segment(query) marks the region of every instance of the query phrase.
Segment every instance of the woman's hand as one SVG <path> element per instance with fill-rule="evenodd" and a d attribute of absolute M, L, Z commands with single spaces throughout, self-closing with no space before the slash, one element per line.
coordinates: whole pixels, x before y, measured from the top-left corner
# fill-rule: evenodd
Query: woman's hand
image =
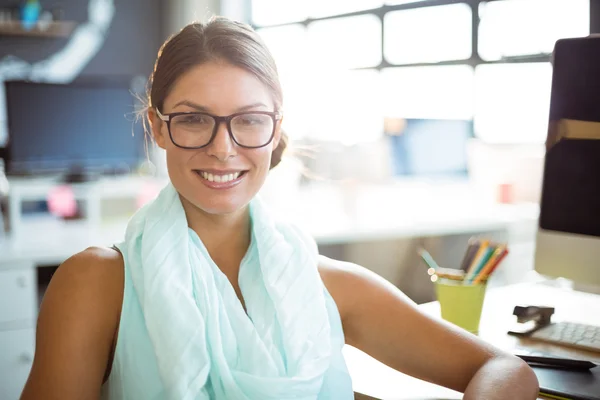
<path fill-rule="evenodd" d="M 393 285 L 371 271 L 359 266 L 322 257 L 319 267 L 322 278 L 339 308 L 347 343 L 363 351 L 387 365 L 403 373 L 464 393 L 466 399 L 537 399 L 538 383 L 535 374 L 523 361 L 488 344 L 477 337 L 441 320 L 435 319 L 421 312 L 415 304 Z"/>

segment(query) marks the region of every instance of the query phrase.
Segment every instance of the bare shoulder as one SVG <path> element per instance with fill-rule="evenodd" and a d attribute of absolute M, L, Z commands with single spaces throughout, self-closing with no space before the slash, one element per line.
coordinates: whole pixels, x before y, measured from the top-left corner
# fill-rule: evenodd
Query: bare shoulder
<path fill-rule="evenodd" d="M 59 398 L 64 399 L 89 398 L 96 397 L 105 375 L 116 332 L 118 327 L 123 296 L 124 271 L 122 257 L 115 249 L 92 247 L 72 256 L 57 269 L 44 296 L 39 315 L 36 336 L 36 351 L 30 376 L 23 394 L 23 399 L 45 398 L 50 399 Z"/>
<path fill-rule="evenodd" d="M 51 296 L 56 292 L 60 292 L 62 299 L 70 296 L 85 297 L 99 295 L 106 301 L 111 299 L 121 303 L 124 280 L 124 266 L 121 254 L 115 249 L 103 247 L 91 247 L 74 255 L 61 264 L 52 278 L 47 294 Z"/>
<path fill-rule="evenodd" d="M 124 276 L 124 263 L 121 254 L 115 249 L 103 247 L 91 247 L 72 256 L 60 265 L 53 277 L 43 300 L 40 315 L 40 321 L 45 315 L 46 308 L 61 309 L 65 307 L 73 310 L 77 307 L 82 313 L 81 318 L 94 318 L 110 322 L 117 323 L 123 298 Z M 91 315 L 87 316 L 84 309 L 95 310 Z M 72 302 L 80 304 L 76 307 Z"/>
<path fill-rule="evenodd" d="M 60 274 L 68 276 L 72 278 L 82 277 L 91 274 L 98 278 L 111 278 L 121 278 L 121 283 L 123 278 L 123 259 L 120 253 L 116 249 L 105 247 L 90 247 L 72 256 L 63 263 L 58 269 L 55 277 Z"/>

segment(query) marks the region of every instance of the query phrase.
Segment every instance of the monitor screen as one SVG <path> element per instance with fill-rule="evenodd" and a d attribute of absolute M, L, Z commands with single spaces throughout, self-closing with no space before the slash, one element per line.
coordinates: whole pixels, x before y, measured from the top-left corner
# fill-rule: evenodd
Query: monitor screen
<path fill-rule="evenodd" d="M 555 143 L 547 146 L 541 204 L 540 227 L 547 230 L 594 236 L 600 236 L 600 131 L 600 125 L 591 124 L 593 130 L 597 129 L 597 138 L 585 138 L 563 137 Z M 560 121 L 591 121 L 600 122 L 600 50 L 600 37 L 583 40 L 569 40 L 559 41 L 555 48 L 550 114 L 550 127 Z"/>
<path fill-rule="evenodd" d="M 392 157 L 394 174 L 398 176 L 443 177 L 462 177 L 467 175 L 467 158 L 466 149 L 468 140 L 473 136 L 472 121 L 462 120 L 420 119 L 404 119 L 398 129 L 391 136 Z"/>
<path fill-rule="evenodd" d="M 130 89 L 129 80 L 62 84 L 53 84 L 26 82 L 6 82 L 6 99 L 8 118 L 8 159 L 7 172 L 12 175 L 63 172 L 74 167 L 85 170 L 102 172 L 130 170 L 140 163 L 144 156 L 143 135 L 141 124 L 135 122 L 135 97 Z"/>

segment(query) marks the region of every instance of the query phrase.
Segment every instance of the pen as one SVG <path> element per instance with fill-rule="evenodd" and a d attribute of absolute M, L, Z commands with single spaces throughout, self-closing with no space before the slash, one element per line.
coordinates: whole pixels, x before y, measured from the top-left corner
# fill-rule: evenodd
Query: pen
<path fill-rule="evenodd" d="M 440 268 L 435 261 L 431 255 L 424 249 L 419 249 L 419 254 L 423 260 L 427 265 L 430 269 L 436 270 Z"/>
<path fill-rule="evenodd" d="M 538 356 L 520 355 L 516 356 L 520 358 L 526 362 L 531 366 L 538 366 L 548 368 L 554 368 L 572 370 L 588 370 L 597 366 L 595 363 L 588 361 L 573 359 L 559 358 Z"/>

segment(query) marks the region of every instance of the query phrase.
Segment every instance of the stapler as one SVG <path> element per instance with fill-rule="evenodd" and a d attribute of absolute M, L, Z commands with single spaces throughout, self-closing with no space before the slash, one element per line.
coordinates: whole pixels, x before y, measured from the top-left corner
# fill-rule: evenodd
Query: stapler
<path fill-rule="evenodd" d="M 527 336 L 538 330 L 551 324 L 551 317 L 555 311 L 554 307 L 536 306 L 514 306 L 513 315 L 517 316 L 517 327 L 507 333 L 518 336 Z"/>

